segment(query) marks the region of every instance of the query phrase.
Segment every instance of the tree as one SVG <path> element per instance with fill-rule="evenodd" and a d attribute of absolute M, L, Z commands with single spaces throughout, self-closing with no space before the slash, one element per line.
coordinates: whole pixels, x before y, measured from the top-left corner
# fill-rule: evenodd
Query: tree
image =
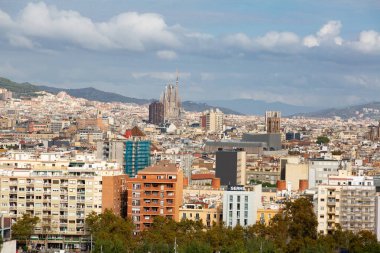
<path fill-rule="evenodd" d="M 11 232 L 12 230 L 12 239 L 17 240 L 26 244 L 28 244 L 31 236 L 33 234 L 35 226 L 39 222 L 39 218 L 38 217 L 34 217 L 29 214 L 23 214 L 22 218 L 17 219 L 16 223 L 12 225 Z"/>
<path fill-rule="evenodd" d="M 317 238 L 317 225 L 318 225 L 316 216 L 313 210 L 313 205 L 307 198 L 300 198 L 292 202 L 287 202 L 283 210 L 279 213 L 275 215 L 270 224 L 270 235 L 278 247 L 290 252 L 300 252 L 307 245 L 309 245 L 315 242 Z"/>
<path fill-rule="evenodd" d="M 317 139 L 316 143 L 320 145 L 322 144 L 326 144 L 330 142 L 330 139 L 326 136 L 318 136 Z"/>
<path fill-rule="evenodd" d="M 91 213 L 86 219 L 86 226 L 90 231 L 94 241 L 93 252 L 102 252 L 107 253 L 118 252 L 122 253 L 124 252 L 128 252 L 135 247 L 135 241 L 133 235 L 134 224 L 131 220 L 123 218 L 114 214 L 111 210 L 106 210 L 101 214 Z"/>

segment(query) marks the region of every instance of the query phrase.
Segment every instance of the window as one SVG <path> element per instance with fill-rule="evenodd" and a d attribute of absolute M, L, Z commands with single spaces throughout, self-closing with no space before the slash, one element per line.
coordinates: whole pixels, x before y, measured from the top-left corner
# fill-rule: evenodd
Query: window
<path fill-rule="evenodd" d="M 245 196 L 245 202 L 248 202 L 248 196 Z"/>
<path fill-rule="evenodd" d="M 234 196 L 230 195 L 229 200 L 231 202 L 233 202 L 233 197 Z"/>
<path fill-rule="evenodd" d="M 242 196 L 237 196 L 237 202 L 240 202 L 240 197 Z"/>

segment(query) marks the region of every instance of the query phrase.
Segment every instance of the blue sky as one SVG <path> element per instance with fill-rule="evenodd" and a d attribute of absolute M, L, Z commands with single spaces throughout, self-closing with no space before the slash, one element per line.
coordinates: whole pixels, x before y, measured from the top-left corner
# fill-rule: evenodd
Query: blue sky
<path fill-rule="evenodd" d="M 159 1 L 67 0 L 63 1 L 14 1 L 2 0 L 0 6 L 0 75 L 15 80 L 59 87 L 75 88 L 91 86 L 133 97 L 146 98 L 158 98 L 166 83 L 174 80 L 176 68 L 180 70 L 181 90 L 183 100 L 206 100 L 244 98 L 260 99 L 270 102 L 278 101 L 296 105 L 319 106 L 340 106 L 380 100 L 380 2 L 375 0 L 362 1 L 352 0 L 326 0 L 314 1 L 298 0 L 200 1 L 196 0 L 186 1 L 163 0 Z"/>

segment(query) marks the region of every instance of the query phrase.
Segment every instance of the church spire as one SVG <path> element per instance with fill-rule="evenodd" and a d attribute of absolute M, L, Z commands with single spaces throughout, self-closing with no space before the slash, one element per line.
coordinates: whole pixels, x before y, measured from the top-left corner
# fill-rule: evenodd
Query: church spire
<path fill-rule="evenodd" d="M 179 73 L 177 68 L 176 73 L 176 86 L 178 86 L 179 80 Z"/>

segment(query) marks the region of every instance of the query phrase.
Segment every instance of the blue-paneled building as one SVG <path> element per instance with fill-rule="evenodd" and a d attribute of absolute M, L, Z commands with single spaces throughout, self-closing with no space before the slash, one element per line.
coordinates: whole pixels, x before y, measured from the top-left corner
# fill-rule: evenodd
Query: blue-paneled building
<path fill-rule="evenodd" d="M 150 166 L 151 162 L 150 153 L 151 155 L 151 141 L 145 140 L 135 140 L 137 141 L 129 140 L 131 141 L 126 141 L 125 158 L 125 173 L 131 177 L 134 177 L 137 173 L 139 171 L 149 166 Z"/>

